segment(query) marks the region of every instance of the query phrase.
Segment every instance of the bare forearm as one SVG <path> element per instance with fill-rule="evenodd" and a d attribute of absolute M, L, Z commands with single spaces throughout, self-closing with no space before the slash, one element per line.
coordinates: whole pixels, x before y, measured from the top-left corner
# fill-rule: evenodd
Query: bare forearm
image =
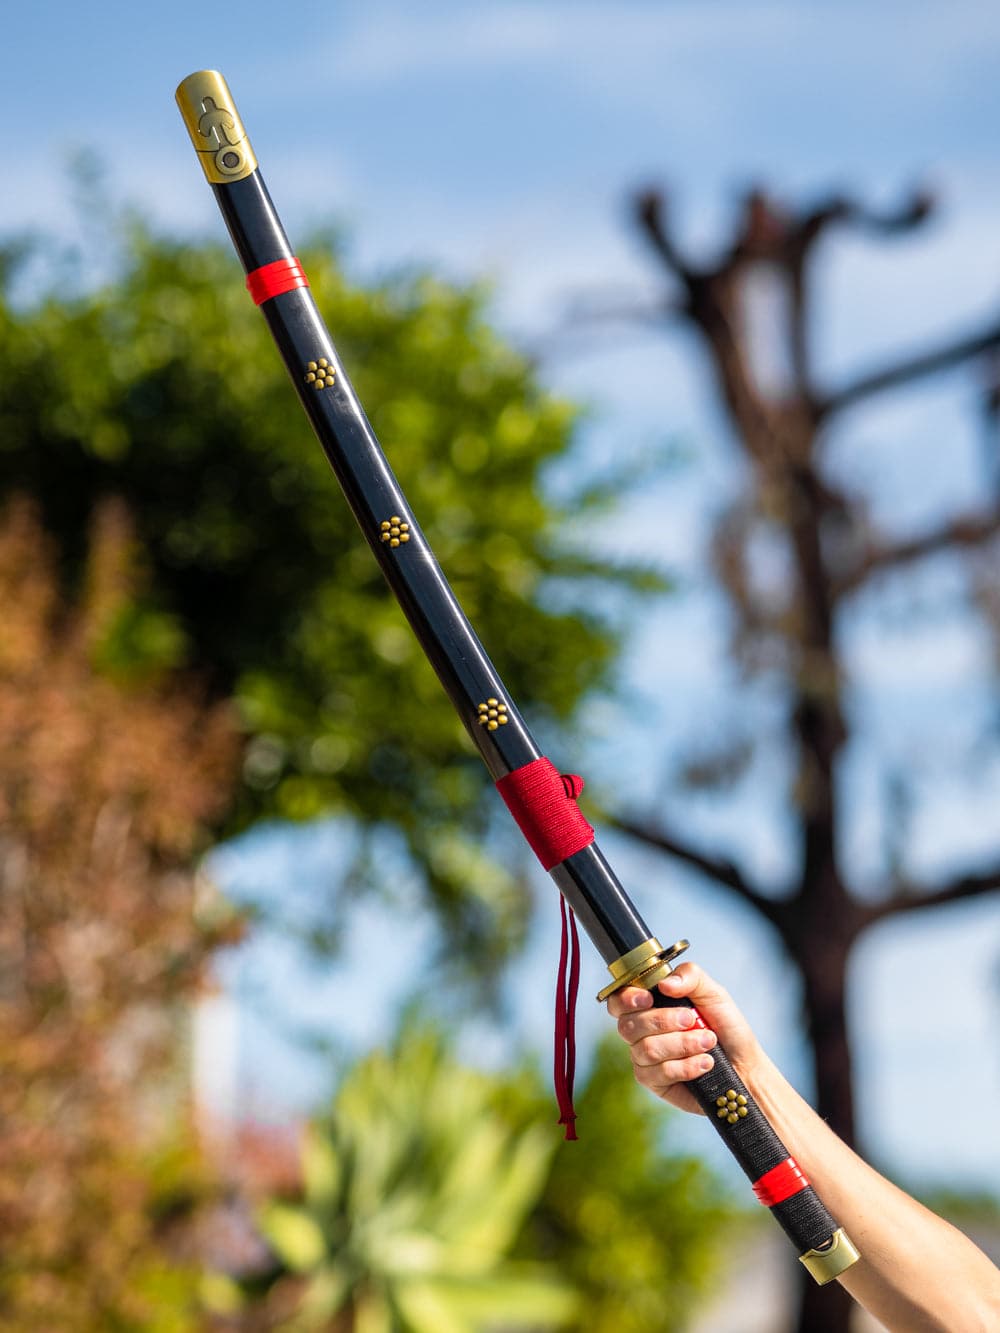
<path fill-rule="evenodd" d="M 1000 1272 L 966 1236 L 889 1182 L 846 1146 L 795 1091 L 765 1055 L 748 1074 L 751 1086 L 763 1110 L 834 1216 L 839 1220 L 863 1256 L 838 1279 L 857 1301 L 895 1333 L 991 1333 L 1000 1327 Z"/>

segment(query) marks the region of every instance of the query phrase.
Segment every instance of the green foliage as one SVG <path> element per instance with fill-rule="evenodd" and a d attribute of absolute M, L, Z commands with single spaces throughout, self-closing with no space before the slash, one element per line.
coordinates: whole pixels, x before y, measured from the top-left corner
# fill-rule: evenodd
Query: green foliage
<path fill-rule="evenodd" d="M 1000 1226 L 1000 1198 L 988 1189 L 963 1189 L 936 1187 L 925 1189 L 914 1186 L 908 1190 L 929 1208 L 964 1229 L 975 1226 L 984 1226 L 996 1231 Z"/>
<path fill-rule="evenodd" d="M 629 1324 L 655 1333 L 679 1328 L 719 1266 L 721 1244 L 737 1214 L 701 1161 L 661 1150 L 673 1115 L 632 1081 L 618 1038 L 610 1037 L 598 1047 L 590 1075 L 576 1102 L 580 1139 L 557 1153 L 538 1208 L 533 1212 L 521 1243 L 528 1252 L 557 1257 L 561 1271 L 581 1295 L 586 1317 L 577 1325 L 581 1333 L 618 1333 L 626 1310 Z"/>
<path fill-rule="evenodd" d="M 491 1329 L 559 1329 L 581 1333 L 609 1333 L 627 1322 L 655 1332 L 679 1327 L 716 1268 L 722 1241 L 735 1214 L 704 1167 L 693 1159 L 663 1154 L 661 1140 L 670 1115 L 628 1080 L 621 1050 L 603 1045 L 579 1101 L 581 1137 L 575 1144 L 561 1143 L 551 1094 L 531 1067 L 512 1075 L 492 1076 L 463 1067 L 440 1036 L 410 1023 L 389 1050 L 371 1053 L 345 1075 L 329 1113 L 312 1125 L 304 1145 L 302 1197 L 271 1200 L 260 1213 L 260 1225 L 280 1268 L 266 1301 L 274 1309 L 293 1307 L 282 1327 L 371 1329 L 383 1333 L 471 1333 Z"/>
<path fill-rule="evenodd" d="M 63 552 L 66 578 L 80 578 L 88 521 L 99 496 L 118 495 L 132 515 L 150 579 L 145 600 L 122 615 L 98 649 L 98 662 L 123 680 L 184 664 L 208 682 L 214 696 L 235 698 L 247 737 L 242 787 L 222 831 L 232 832 L 265 815 L 299 820 L 334 811 L 404 832 L 447 927 L 475 955 L 516 939 L 524 914 L 521 889 L 507 871 L 480 872 L 482 843 L 496 807 L 466 737 L 386 588 L 290 388 L 262 319 L 245 294 L 234 259 L 223 246 L 165 241 L 134 225 L 113 284 L 69 297 L 57 284 L 25 306 L 12 301 L 19 264 L 43 265 L 47 250 L 9 247 L 0 270 L 0 492 L 30 491 Z M 406 274 L 368 290 L 351 284 L 327 251 L 315 248 L 303 251 L 313 290 L 408 496 L 451 582 L 522 708 L 549 727 L 569 719 L 585 694 L 607 682 L 616 649 L 616 631 L 581 599 L 593 584 L 648 590 L 649 571 L 618 569 L 568 547 L 562 536 L 569 515 L 542 497 L 541 472 L 570 445 L 575 410 L 543 393 L 530 367 L 488 328 L 482 291 L 451 287 L 425 274 Z M 565 602 L 562 577 L 575 579 L 578 603 Z M 559 610 L 545 591 L 560 582 Z M 621 611 L 621 596 L 597 600 Z"/>
<path fill-rule="evenodd" d="M 288 1328 L 329 1328 L 337 1316 L 348 1317 L 348 1327 L 373 1333 L 468 1333 L 488 1327 L 539 1330 L 564 1326 L 575 1300 L 553 1266 L 508 1258 L 511 1247 L 543 1185 L 556 1139 L 538 1123 L 512 1125 L 496 1107 L 494 1081 L 459 1065 L 437 1035 L 411 1027 L 404 1030 L 391 1050 L 369 1054 L 346 1075 L 329 1113 L 310 1128 L 303 1150 L 303 1198 L 294 1202 L 271 1200 L 260 1213 L 261 1230 L 285 1273 L 303 1281 Z"/>
<path fill-rule="evenodd" d="M 741 1217 L 703 1162 L 669 1149 L 669 1129 L 676 1115 L 631 1081 L 618 1038 L 609 1037 L 597 1047 L 589 1075 L 575 1096 L 579 1140 L 559 1145 L 536 1206 L 528 1217 L 515 1251 L 553 1261 L 579 1295 L 584 1316 L 570 1326 L 578 1333 L 618 1333 L 627 1309 L 629 1325 L 652 1330 L 682 1328 L 720 1264 L 721 1247 Z M 552 1123 L 552 1092 L 528 1072 L 516 1088 L 505 1087 L 502 1101 L 509 1115 Z"/>

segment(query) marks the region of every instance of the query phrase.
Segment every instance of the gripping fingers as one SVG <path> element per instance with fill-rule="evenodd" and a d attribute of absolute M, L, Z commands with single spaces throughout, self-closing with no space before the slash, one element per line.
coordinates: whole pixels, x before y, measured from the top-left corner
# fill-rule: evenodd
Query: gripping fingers
<path fill-rule="evenodd" d="M 685 1085 L 711 1069 L 714 1060 L 708 1052 L 718 1043 L 715 1034 L 703 1029 L 692 1029 L 693 1011 L 689 1009 L 657 1008 L 623 1014 L 618 1021 L 619 1033 L 628 1044 L 636 1082 L 655 1094 L 668 1099 L 680 1108 L 690 1111 L 701 1111 L 696 1100 Z"/>
<path fill-rule="evenodd" d="M 652 1008 L 652 996 L 647 992 L 639 992 L 647 997 L 646 1006 L 637 1012 L 631 1009 L 622 1012 L 617 1024 L 619 1033 L 629 1044 L 655 1033 L 682 1032 L 692 1029 L 697 1022 L 692 1008 Z M 630 997 L 635 992 L 629 992 Z"/>
<path fill-rule="evenodd" d="M 685 1109 L 700 1110 L 686 1084 L 712 1070 L 713 1057 L 702 1055 L 646 1066 L 633 1062 L 634 1075 L 639 1084 L 659 1096 L 677 1100 L 677 1104 Z"/>
<path fill-rule="evenodd" d="M 696 1078 L 711 1068 L 713 1061 L 707 1054 L 717 1043 L 715 1033 L 701 1028 L 693 1028 L 696 1021 L 693 1010 L 687 1007 L 626 1010 L 618 1019 L 618 1033 L 628 1043 L 637 1081 L 660 1095 L 674 1086 Z"/>
<path fill-rule="evenodd" d="M 715 1034 L 709 1031 L 680 1032 L 642 1037 L 631 1044 L 631 1058 L 636 1067 L 689 1066 L 690 1072 L 677 1072 L 674 1078 L 691 1078 L 711 1067 L 711 1061 L 704 1063 L 702 1057 L 718 1043 Z"/>

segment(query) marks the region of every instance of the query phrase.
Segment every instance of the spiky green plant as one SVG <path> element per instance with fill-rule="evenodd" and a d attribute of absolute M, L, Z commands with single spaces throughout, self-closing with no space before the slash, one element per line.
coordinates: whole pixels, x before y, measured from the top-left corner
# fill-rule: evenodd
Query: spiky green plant
<path fill-rule="evenodd" d="M 558 1137 L 536 1121 L 515 1127 L 495 1109 L 496 1080 L 459 1064 L 439 1035 L 407 1027 L 391 1049 L 372 1053 L 348 1071 L 328 1113 L 311 1126 L 303 1143 L 303 1196 L 299 1202 L 270 1201 L 260 1212 L 261 1231 L 287 1275 L 300 1279 L 301 1295 L 285 1329 L 351 1328 L 356 1333 L 480 1333 L 484 1330 L 544 1330 L 562 1327 L 575 1315 L 576 1297 L 552 1265 L 507 1257 L 543 1187 Z"/>

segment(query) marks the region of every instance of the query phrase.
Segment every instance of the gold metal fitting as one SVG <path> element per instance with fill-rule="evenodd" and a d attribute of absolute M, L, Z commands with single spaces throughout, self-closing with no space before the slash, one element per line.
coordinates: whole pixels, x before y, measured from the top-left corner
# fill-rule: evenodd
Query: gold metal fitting
<path fill-rule="evenodd" d="M 690 946 L 687 940 L 679 941 L 666 950 L 655 937 L 651 937 L 608 965 L 613 981 L 598 993 L 597 1000 L 602 1003 L 617 991 L 631 985 L 638 985 L 650 990 L 673 971 L 672 962 Z"/>
<path fill-rule="evenodd" d="M 388 543 L 390 547 L 395 548 L 410 541 L 409 524 L 401 519 L 400 515 L 394 515 L 388 520 L 383 520 L 380 524 L 380 539 L 382 543 Z"/>
<path fill-rule="evenodd" d="M 509 719 L 505 702 L 495 697 L 491 697 L 484 702 L 479 703 L 477 707 L 477 723 L 491 731 L 497 730 L 498 726 L 506 725 Z"/>
<path fill-rule="evenodd" d="M 821 1249 L 813 1249 L 800 1256 L 800 1261 L 819 1285 L 824 1285 L 837 1277 L 860 1259 L 861 1255 L 849 1238 L 843 1228 L 838 1228 L 828 1244 Z"/>
<path fill-rule="evenodd" d="M 749 1101 L 746 1095 L 737 1093 L 735 1089 L 730 1089 L 723 1095 L 716 1098 L 717 1118 L 724 1119 L 730 1124 L 736 1124 L 740 1118 L 745 1118 L 748 1114 Z"/>
<path fill-rule="evenodd" d="M 230 183 L 248 177 L 257 167 L 257 161 L 225 80 L 216 70 L 204 70 L 191 74 L 178 86 L 175 97 L 207 179 L 214 184 Z"/>
<path fill-rule="evenodd" d="M 304 380 L 316 390 L 322 390 L 333 386 L 335 382 L 335 369 L 324 356 L 317 360 L 312 360 L 307 363 Z"/>

